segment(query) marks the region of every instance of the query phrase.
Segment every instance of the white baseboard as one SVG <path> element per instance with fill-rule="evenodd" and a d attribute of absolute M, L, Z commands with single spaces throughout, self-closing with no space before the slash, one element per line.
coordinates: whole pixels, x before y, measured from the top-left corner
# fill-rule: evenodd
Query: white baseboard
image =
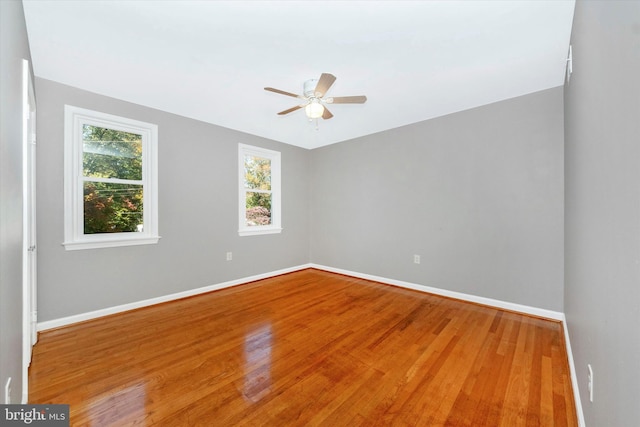
<path fill-rule="evenodd" d="M 579 389 L 576 369 L 572 352 L 568 327 L 565 316 L 563 315 L 562 324 L 564 333 L 565 343 L 569 366 L 576 409 L 579 427 L 586 427 Z"/>
<path fill-rule="evenodd" d="M 154 305 L 157 304 L 180 299 L 235 286 L 304 269 L 309 268 L 310 264 L 305 264 L 271 272 L 242 278 L 217 284 L 176 293 L 149 299 L 106 308 L 61 318 L 37 323 L 37 331 L 43 331 L 73 324 L 109 315 Z"/>
<path fill-rule="evenodd" d="M 310 264 L 311 268 L 332 272 L 345 275 L 374 281 L 414 290 L 476 303 L 503 309 L 537 316 L 560 321 L 564 320 L 564 313 L 540 308 L 517 304 L 509 302 L 463 293 L 427 286 L 362 273 L 314 264 Z"/>
<path fill-rule="evenodd" d="M 415 290 L 490 306 L 503 309 L 547 318 L 564 322 L 564 313 L 534 307 L 463 293 L 377 276 L 311 263 L 280 270 L 247 277 L 172 294 L 102 309 L 38 323 L 37 330 L 43 331 L 122 312 L 197 295 L 279 275 L 310 268 L 346 275 Z"/>

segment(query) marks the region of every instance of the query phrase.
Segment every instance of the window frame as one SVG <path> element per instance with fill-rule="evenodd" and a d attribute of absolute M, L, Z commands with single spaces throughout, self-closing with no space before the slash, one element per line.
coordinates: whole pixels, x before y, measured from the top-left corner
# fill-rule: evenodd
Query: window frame
<path fill-rule="evenodd" d="M 282 233 L 281 218 L 281 153 L 276 151 L 240 143 L 238 146 L 238 154 L 239 222 L 239 227 L 238 232 L 240 236 L 246 236 L 272 234 Z M 265 158 L 271 160 L 271 224 L 266 225 L 246 226 L 246 193 L 252 191 L 252 189 L 246 189 L 244 185 L 245 175 L 245 156 L 249 156 Z"/>
<path fill-rule="evenodd" d="M 158 234 L 158 174 L 157 161 L 158 129 L 157 125 L 127 118 L 69 105 L 65 105 L 64 155 L 64 246 L 66 250 L 74 250 L 152 244 L 156 244 L 160 238 Z M 84 204 L 83 143 L 82 130 L 84 125 L 100 127 L 142 135 L 142 177 L 141 181 L 129 180 L 143 186 L 143 221 L 144 227 L 142 232 L 99 233 L 84 234 Z"/>

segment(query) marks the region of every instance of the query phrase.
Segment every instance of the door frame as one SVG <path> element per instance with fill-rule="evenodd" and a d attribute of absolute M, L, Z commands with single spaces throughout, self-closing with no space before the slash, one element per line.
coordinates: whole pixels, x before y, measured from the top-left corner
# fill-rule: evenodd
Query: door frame
<path fill-rule="evenodd" d="M 32 347 L 37 341 L 37 257 L 36 234 L 36 109 L 34 85 L 31 75 L 29 61 L 24 58 L 22 76 L 23 80 L 22 95 L 23 112 L 22 116 L 23 126 L 23 227 L 23 283 L 22 287 L 23 301 L 23 317 L 22 334 L 23 338 L 22 383 L 22 404 L 28 403 L 28 369 L 31 363 Z"/>

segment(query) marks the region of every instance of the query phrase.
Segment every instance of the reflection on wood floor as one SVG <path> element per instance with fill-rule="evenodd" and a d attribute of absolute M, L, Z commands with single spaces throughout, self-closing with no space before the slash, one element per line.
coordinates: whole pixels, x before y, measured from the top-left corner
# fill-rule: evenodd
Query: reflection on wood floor
<path fill-rule="evenodd" d="M 190 298 L 123 313 L 41 333 L 30 370 L 30 403 L 69 403 L 72 426 L 142 425 L 183 426 L 541 426 L 577 426 L 577 422 L 561 323 L 312 269 L 308 269 Z"/>

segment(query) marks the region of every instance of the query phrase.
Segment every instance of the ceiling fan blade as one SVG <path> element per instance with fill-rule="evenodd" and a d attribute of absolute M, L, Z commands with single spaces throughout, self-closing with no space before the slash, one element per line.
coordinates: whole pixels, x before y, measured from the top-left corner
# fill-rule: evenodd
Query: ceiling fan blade
<path fill-rule="evenodd" d="M 282 111 L 276 114 L 280 115 L 284 115 L 290 113 L 299 109 L 303 107 L 305 105 L 300 105 L 293 107 L 286 110 Z"/>
<path fill-rule="evenodd" d="M 322 73 L 320 78 L 317 84 L 314 92 L 316 97 L 321 98 L 325 94 L 335 81 L 336 77 L 331 74 L 327 73 Z"/>
<path fill-rule="evenodd" d="M 265 87 L 264 90 L 270 91 L 276 93 L 284 95 L 298 98 L 302 99 L 306 99 L 303 96 L 295 94 L 277 89 L 269 87 Z"/>
<path fill-rule="evenodd" d="M 347 96 L 345 97 L 336 97 L 328 98 L 324 100 L 327 103 L 331 103 L 335 104 L 342 103 L 353 103 L 358 104 L 365 103 L 368 97 L 364 96 Z"/>
<path fill-rule="evenodd" d="M 322 117 L 325 120 L 329 119 L 333 117 L 333 115 L 325 106 L 324 111 Z"/>

